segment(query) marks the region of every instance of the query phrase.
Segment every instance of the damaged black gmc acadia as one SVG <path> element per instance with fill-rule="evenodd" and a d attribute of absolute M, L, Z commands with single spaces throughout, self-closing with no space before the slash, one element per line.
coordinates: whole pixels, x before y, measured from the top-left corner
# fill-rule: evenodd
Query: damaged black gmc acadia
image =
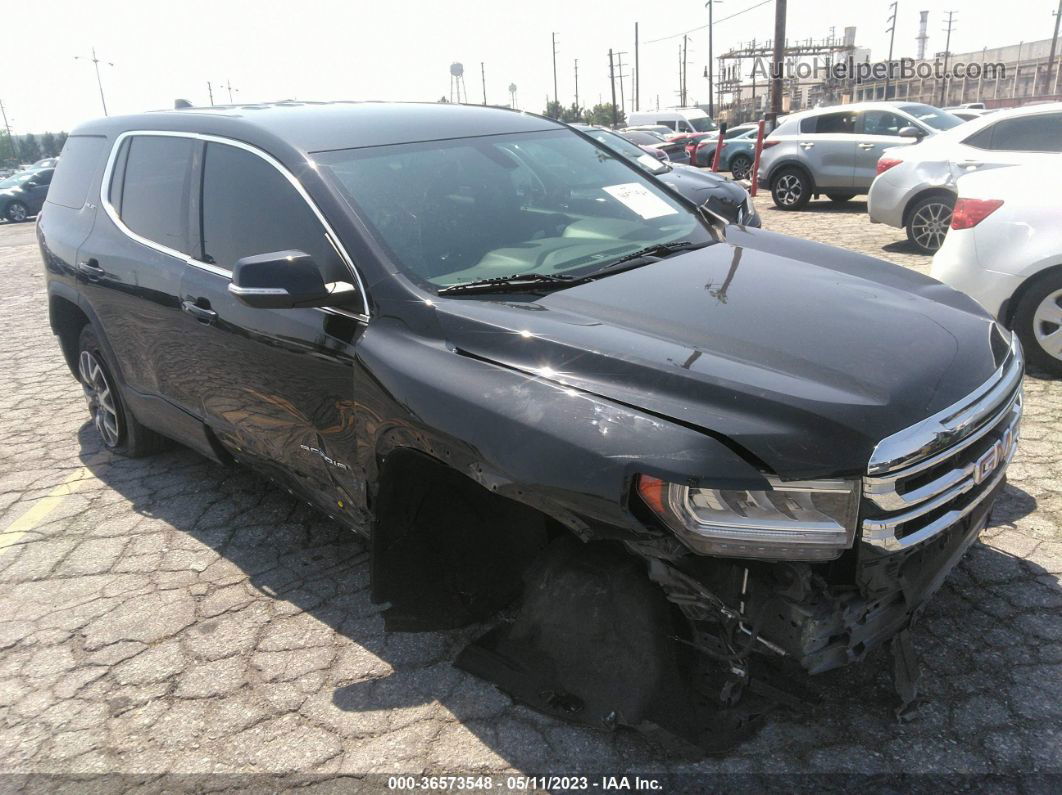
<path fill-rule="evenodd" d="M 568 720 L 595 726 L 655 724 L 713 751 L 746 735 L 769 706 L 790 701 L 806 686 L 799 669 L 815 674 L 853 662 L 891 639 L 897 688 L 905 704 L 913 700 L 917 670 L 907 632 L 914 617 L 981 531 L 1017 444 L 1023 364 L 1019 342 L 967 297 L 920 274 L 865 256 L 756 229 L 730 225 L 578 130 L 530 114 L 472 106 L 370 103 L 278 104 L 159 112 L 93 121 L 74 131 L 63 151 L 37 230 L 47 274 L 51 324 L 72 372 L 80 380 L 103 445 L 134 457 L 155 450 L 167 436 L 217 461 L 253 466 L 369 540 L 373 593 L 391 630 L 450 628 L 504 616 L 456 660 L 525 703 Z"/>

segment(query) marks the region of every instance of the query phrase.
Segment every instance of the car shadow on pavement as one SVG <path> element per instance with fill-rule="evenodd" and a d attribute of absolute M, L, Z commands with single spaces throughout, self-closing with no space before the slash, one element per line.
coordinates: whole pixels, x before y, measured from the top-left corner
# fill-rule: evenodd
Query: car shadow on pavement
<path fill-rule="evenodd" d="M 924 253 L 908 240 L 904 239 L 885 244 L 881 247 L 883 252 L 925 256 L 927 258 L 933 256 Z"/>
<path fill-rule="evenodd" d="M 651 767 L 669 759 L 689 759 L 689 748 L 636 732 L 605 732 L 573 727 L 515 705 L 493 687 L 451 666 L 458 652 L 486 627 L 441 632 L 386 633 L 380 607 L 370 601 L 368 544 L 247 469 L 222 467 L 180 447 L 148 458 L 126 459 L 102 451 L 90 422 L 79 433 L 82 463 L 160 532 L 160 520 L 187 539 L 161 528 L 179 548 L 207 547 L 221 557 L 199 571 L 197 622 L 183 631 L 186 638 L 217 632 L 220 617 L 202 609 L 217 590 L 242 580 L 250 584 L 273 617 L 246 654 L 254 692 L 291 689 L 291 680 L 275 678 L 257 662 L 258 652 L 335 650 L 319 688 L 283 707 L 357 747 L 362 771 L 410 772 L 407 758 L 449 772 L 503 763 L 527 771 L 558 770 L 562 764 L 581 772 Z M 875 748 L 876 765 L 901 766 L 914 748 L 938 746 L 942 730 L 951 744 L 979 743 L 983 727 L 976 717 L 967 724 L 958 710 L 975 696 L 1005 701 L 1010 714 L 999 722 L 1002 734 L 1031 732 L 1061 698 L 1059 679 L 1046 674 L 1016 680 L 1016 665 L 1041 661 L 1062 636 L 1062 590 L 1044 569 L 995 546 L 977 542 L 929 604 L 914 633 L 923 668 L 924 707 L 901 732 L 892 715 L 891 660 L 882 648 L 865 661 L 809 680 L 822 702 L 798 711 L 776 711 L 760 734 L 730 755 L 748 761 L 748 769 L 759 773 L 776 763 L 791 771 L 806 770 L 808 758 L 826 746 Z M 1034 497 L 1009 485 L 994 512 L 990 534 L 1002 532 L 1036 509 Z M 704 759 L 685 770 L 719 771 L 726 760 Z M 848 750 L 820 763 L 846 770 Z M 487 752 L 468 742 L 467 731 L 476 736 Z M 304 614 L 314 620 L 294 624 Z"/>
<path fill-rule="evenodd" d="M 867 214 L 867 204 L 865 200 L 852 200 L 840 203 L 827 199 L 812 199 L 809 203 L 799 210 L 784 210 L 772 204 L 767 208 L 772 212 L 797 214 L 806 212 L 843 214 L 850 215 Z"/>

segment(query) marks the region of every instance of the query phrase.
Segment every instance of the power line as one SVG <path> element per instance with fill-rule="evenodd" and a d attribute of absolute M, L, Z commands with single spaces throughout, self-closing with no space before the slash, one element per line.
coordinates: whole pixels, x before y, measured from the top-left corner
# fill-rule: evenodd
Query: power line
<path fill-rule="evenodd" d="M 763 1 L 722 18 L 715 20 L 713 24 L 717 24 L 729 20 L 774 1 L 775 0 L 761 0 Z M 644 43 L 649 44 L 680 37 L 698 31 L 707 29 L 710 25 L 702 25 L 691 29 L 667 36 L 647 41 Z"/>

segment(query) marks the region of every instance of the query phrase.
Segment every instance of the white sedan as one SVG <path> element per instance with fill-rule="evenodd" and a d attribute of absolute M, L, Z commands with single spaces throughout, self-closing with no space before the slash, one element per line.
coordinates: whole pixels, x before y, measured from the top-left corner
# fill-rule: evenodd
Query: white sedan
<path fill-rule="evenodd" d="M 909 241 L 923 253 L 931 254 L 939 248 L 948 231 L 957 178 L 966 173 L 997 166 L 1057 162 L 1062 151 L 1062 103 L 1051 103 L 994 112 L 932 136 L 914 145 L 891 148 L 884 151 L 877 163 L 877 174 L 868 193 L 868 212 L 872 221 L 906 229 Z"/>
<path fill-rule="evenodd" d="M 1062 373 L 1062 226 L 1059 222 L 1060 202 L 1050 198 L 1050 187 L 1062 179 L 1062 167 L 1014 166 L 967 174 L 957 180 L 958 195 L 951 218 L 951 230 L 932 261 L 931 276 L 973 297 L 1003 324 L 1015 330 L 1024 345 L 1028 361 L 1054 373 Z"/>

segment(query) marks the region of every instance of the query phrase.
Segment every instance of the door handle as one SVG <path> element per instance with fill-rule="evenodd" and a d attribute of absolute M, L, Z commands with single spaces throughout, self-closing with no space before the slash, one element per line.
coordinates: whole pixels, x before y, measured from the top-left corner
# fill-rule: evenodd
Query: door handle
<path fill-rule="evenodd" d="M 962 168 L 970 170 L 975 169 L 980 167 L 984 164 L 980 161 L 966 160 L 965 161 L 961 161 L 957 164 Z"/>
<path fill-rule="evenodd" d="M 814 142 L 800 142 L 800 146 L 806 149 L 812 148 L 815 145 Z"/>
<path fill-rule="evenodd" d="M 875 145 L 876 144 L 870 143 L 859 143 L 858 146 L 861 149 L 872 149 Z"/>
<path fill-rule="evenodd" d="M 192 301 L 186 300 L 182 302 L 182 309 L 192 315 L 203 324 L 212 324 L 218 317 L 217 312 L 207 307 L 200 306 Z"/>
<path fill-rule="evenodd" d="M 76 270 L 83 275 L 92 280 L 98 280 L 106 275 L 105 269 L 99 266 L 98 260 L 91 258 L 90 259 L 79 261 L 76 266 Z"/>

